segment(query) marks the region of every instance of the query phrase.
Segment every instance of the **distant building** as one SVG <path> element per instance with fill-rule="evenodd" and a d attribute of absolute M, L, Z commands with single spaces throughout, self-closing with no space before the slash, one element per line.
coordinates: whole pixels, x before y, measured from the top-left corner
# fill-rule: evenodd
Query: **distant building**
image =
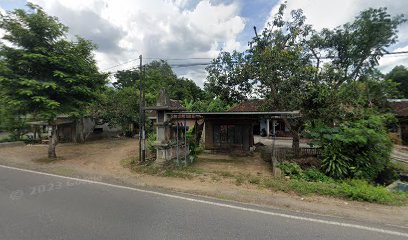
<path fill-rule="evenodd" d="M 258 122 L 255 123 L 253 127 L 253 135 L 263 135 L 263 133 L 267 136 L 286 137 L 290 137 L 292 136 L 289 130 L 286 126 L 282 118 L 271 118 L 268 116 L 260 117 Z M 265 106 L 267 103 L 267 101 L 263 99 L 255 99 L 251 100 L 248 100 L 235 105 L 226 111 L 229 112 L 249 112 L 247 113 L 256 112 L 269 112 L 276 111 L 270 109 L 266 110 Z"/>
<path fill-rule="evenodd" d="M 84 117 L 82 122 L 78 119 L 73 118 L 67 115 L 58 115 L 55 120 L 58 130 L 58 137 L 59 141 L 64 142 L 80 142 L 81 128 L 85 140 L 115 136 L 121 133 L 121 128 L 111 127 L 106 123 L 100 122 L 96 120 L 89 117 Z M 34 138 L 39 135 L 45 134 L 49 137 L 50 135 L 48 123 L 45 121 L 32 121 L 27 123 L 32 126 L 33 129 L 38 129 L 41 131 L 34 134 Z"/>
<path fill-rule="evenodd" d="M 299 117 L 299 111 L 276 112 L 270 111 L 262 111 L 258 108 L 261 100 L 253 100 L 239 104 L 225 112 L 186 112 L 184 108 L 173 100 L 170 100 L 163 89 L 155 106 L 147 107 L 146 110 L 151 111 L 148 116 L 154 123 L 156 129 L 157 139 L 156 145 L 157 153 L 156 157 L 160 161 L 169 160 L 184 155 L 188 155 L 188 143 L 185 139 L 188 130 L 192 128 L 192 134 L 195 135 L 195 142 L 202 141 L 206 150 L 217 151 L 234 151 L 236 150 L 245 152 L 253 149 L 254 143 L 254 128 L 260 132 L 263 125 L 265 130 L 274 134 L 278 133 L 278 129 L 284 132 L 286 128 L 276 128 L 283 124 L 282 117 L 286 118 Z"/>
<path fill-rule="evenodd" d="M 408 99 L 389 99 L 388 101 L 390 107 L 395 114 L 395 115 L 398 120 L 398 125 L 396 131 L 401 140 L 404 145 L 408 145 Z"/>

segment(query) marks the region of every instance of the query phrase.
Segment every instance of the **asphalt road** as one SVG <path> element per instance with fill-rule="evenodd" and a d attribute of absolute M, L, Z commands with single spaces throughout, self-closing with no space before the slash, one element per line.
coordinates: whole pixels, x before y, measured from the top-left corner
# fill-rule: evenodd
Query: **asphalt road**
<path fill-rule="evenodd" d="M 408 229 L 387 227 L 357 222 L 352 222 L 330 217 L 304 214 L 209 199 L 180 194 L 122 187 L 97 183 L 87 182 L 7 168 L 0 166 L 0 239 L 98 239 L 204 239 L 294 239 L 310 240 L 323 239 L 368 239 L 372 240 L 397 239 L 408 239 Z"/>

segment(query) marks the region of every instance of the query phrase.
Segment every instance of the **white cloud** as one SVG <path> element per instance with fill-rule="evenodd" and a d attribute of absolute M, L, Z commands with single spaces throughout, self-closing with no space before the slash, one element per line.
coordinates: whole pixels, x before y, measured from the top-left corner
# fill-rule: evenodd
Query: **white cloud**
<path fill-rule="evenodd" d="M 307 19 L 307 24 L 312 24 L 315 29 L 319 30 L 323 28 L 334 28 L 350 21 L 362 11 L 369 8 L 387 7 L 389 13 L 393 16 L 403 14 L 407 17 L 408 10 L 408 1 L 404 0 L 333 0 L 329 1 L 325 0 L 287 0 L 287 10 L 284 17 L 288 18 L 290 11 L 296 9 L 302 9 Z M 387 71 L 396 65 L 408 65 L 408 58 L 404 56 L 386 56 L 381 59 L 379 68 L 383 71 Z M 399 27 L 399 39 L 398 49 L 392 49 L 396 47 L 391 47 L 389 51 L 395 51 L 403 49 L 407 50 L 408 46 L 408 22 L 406 22 Z M 285 0 L 281 0 L 272 8 L 270 16 L 266 22 L 270 21 L 277 12 L 280 5 Z"/>
<path fill-rule="evenodd" d="M 5 32 L 4 30 L 0 28 L 0 38 L 2 38 L 4 36 Z M 0 14 L 4 14 L 7 12 L 2 8 L 0 6 Z"/>
<path fill-rule="evenodd" d="M 117 0 L 113 1 L 101 0 L 90 0 L 86 1 L 80 0 L 61 1 L 55 0 L 32 0 L 41 6 L 51 15 L 57 16 L 63 23 L 69 26 L 71 34 L 78 34 L 95 42 L 100 47 L 96 53 L 96 58 L 101 69 L 105 69 L 110 66 L 136 58 L 141 54 L 145 57 L 178 58 L 205 57 L 215 57 L 221 47 L 226 50 L 242 49 L 241 43 L 237 39 L 239 34 L 244 30 L 245 22 L 243 18 L 239 16 L 239 3 L 223 4 L 214 4 L 209 0 L 201 1 L 191 8 L 192 0 L 151 0 L 147 1 Z M 122 67 L 136 66 L 135 62 Z M 194 74 L 190 72 L 189 76 L 203 76 L 199 74 Z M 203 79 L 194 79 L 201 83 Z"/>
<path fill-rule="evenodd" d="M 402 55 L 388 55 L 381 58 L 379 62 L 380 66 L 379 68 L 382 72 L 387 73 L 392 70 L 392 68 L 398 65 L 401 65 L 408 66 L 408 55 L 404 54 Z M 403 47 L 399 48 L 398 48 L 393 51 L 395 52 L 408 51 L 408 46 Z"/>

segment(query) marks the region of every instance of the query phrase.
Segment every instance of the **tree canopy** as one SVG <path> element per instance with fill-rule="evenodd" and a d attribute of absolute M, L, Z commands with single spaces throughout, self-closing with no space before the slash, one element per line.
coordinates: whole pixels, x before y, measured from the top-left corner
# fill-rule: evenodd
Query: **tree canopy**
<path fill-rule="evenodd" d="M 99 73 L 92 52 L 96 47 L 89 41 L 77 36 L 75 41 L 68 40 L 66 36 L 68 28 L 59 22 L 57 18 L 49 16 L 38 6 L 28 3 L 28 10 L 17 9 L 0 16 L 0 27 L 6 32 L 0 45 L 0 86 L 3 91 L 4 96 L 3 100 L 6 105 L 12 107 L 18 114 L 31 116 L 33 118 L 43 119 L 53 126 L 53 141 L 50 141 L 49 157 L 56 158 L 55 150 L 57 129 L 54 120 L 60 114 L 65 114 L 71 116 L 78 116 L 82 114 L 90 103 L 98 98 L 98 91 L 105 86 L 107 75 Z"/>
<path fill-rule="evenodd" d="M 389 73 L 385 75 L 385 79 L 394 81 L 394 82 L 398 83 L 397 89 L 398 88 L 403 98 L 408 98 L 408 69 L 404 66 L 400 65 L 393 68 Z"/>

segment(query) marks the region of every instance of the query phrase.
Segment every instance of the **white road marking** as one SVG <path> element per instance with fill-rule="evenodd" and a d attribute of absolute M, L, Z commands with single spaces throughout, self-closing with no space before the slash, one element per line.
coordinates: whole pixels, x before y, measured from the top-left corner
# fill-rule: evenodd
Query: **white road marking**
<path fill-rule="evenodd" d="M 205 204 L 215 206 L 222 207 L 244 211 L 263 214 L 273 216 L 275 216 L 292 219 L 317 223 L 346 227 L 375 232 L 399 236 L 408 237 L 408 233 L 393 231 L 379 228 L 371 227 L 355 224 L 344 223 L 340 222 L 324 220 L 313 218 L 303 217 L 292 215 L 273 212 L 243 207 L 222 203 L 214 202 L 206 200 L 203 200 L 186 197 L 170 194 L 136 188 L 101 182 L 83 179 L 64 176 L 54 174 L 19 168 L 2 165 L 0 167 L 13 170 L 32 173 L 42 175 L 61 178 L 95 184 L 107 186 L 117 188 L 140 192 L 152 194 L 176 199 Z"/>

